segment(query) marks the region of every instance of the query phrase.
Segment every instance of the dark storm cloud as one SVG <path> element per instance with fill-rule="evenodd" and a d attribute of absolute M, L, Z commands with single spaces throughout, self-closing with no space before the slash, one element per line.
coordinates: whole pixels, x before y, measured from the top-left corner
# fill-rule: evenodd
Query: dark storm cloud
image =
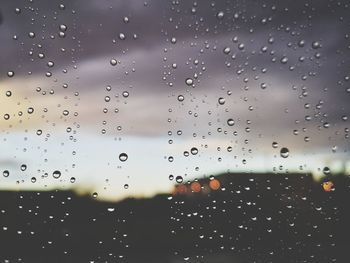
<path fill-rule="evenodd" d="M 341 123 L 340 116 L 350 112 L 344 79 L 349 62 L 345 55 L 350 52 L 343 40 L 349 25 L 346 4 L 323 1 L 310 3 L 290 1 L 262 3 L 258 1 L 199 1 L 195 4 L 189 1 L 174 2 L 161 0 L 144 2 L 140 1 L 66 1 L 64 10 L 58 6 L 64 1 L 49 1 L 39 0 L 34 2 L 10 1 L 3 5 L 4 23 L 0 28 L 1 50 L 0 59 L 7 62 L 0 65 L 3 78 L 9 69 L 17 71 L 16 77 L 29 71 L 43 79 L 43 85 L 56 87 L 66 83 L 89 96 L 89 103 L 93 103 L 99 90 L 110 84 L 120 93 L 132 86 L 131 95 L 139 103 L 140 111 L 134 114 L 136 133 L 150 129 L 149 133 L 164 134 L 163 115 L 159 114 L 161 107 L 167 113 L 168 104 L 164 97 L 176 96 L 189 90 L 199 98 L 206 97 L 206 102 L 212 107 L 216 107 L 218 95 L 230 90 L 241 100 L 234 105 L 227 105 L 228 110 L 234 112 L 239 107 L 238 115 L 246 120 L 250 115 L 243 98 L 249 98 L 255 108 L 265 109 L 265 114 L 255 120 L 266 133 L 273 127 L 269 124 L 281 115 L 285 109 L 289 109 L 290 123 L 280 123 L 280 133 L 290 132 L 289 124 L 296 120 L 304 121 L 305 115 L 326 114 L 324 118 L 319 117 L 303 125 L 312 126 L 324 119 Z M 263 82 L 268 86 L 265 93 L 275 100 L 274 107 L 269 107 L 269 98 L 265 96 L 260 87 Z M 61 23 L 68 27 L 64 38 L 58 36 Z M 53 72 L 57 83 L 43 76 L 48 69 Z M 195 88 L 186 86 L 184 80 L 189 77 L 194 78 Z M 121 63 L 113 68 L 108 62 L 114 57 Z M 49 69 L 45 64 L 50 60 L 55 61 L 55 68 Z M 320 48 L 311 48 L 314 41 L 320 41 Z M 230 47 L 230 53 L 226 55 L 222 52 L 225 47 Z M 315 108 L 321 99 L 323 103 L 320 111 Z M 302 106 L 306 103 L 311 103 L 311 109 L 307 110 Z M 149 128 L 144 121 L 146 117 L 153 125 Z M 37 58 L 40 52 L 45 53 L 45 59 Z M 29 32 L 35 32 L 35 38 L 29 38 Z M 289 58 L 286 63 L 280 63 L 283 57 Z M 119 38 L 120 33 L 125 34 L 125 41 Z M 305 45 L 298 45 L 299 40 L 305 40 Z M 14 8 L 20 8 L 21 12 L 17 15 Z M 173 37 L 177 38 L 174 45 L 170 41 Z M 171 64 L 176 63 L 178 68 L 172 69 Z M 91 115 L 89 110 L 86 119 L 91 120 Z M 123 21 L 123 17 L 128 17 L 128 24 Z M 223 18 L 217 16 L 222 10 Z M 67 68 L 68 74 L 60 72 Z M 203 107 L 203 112 L 207 112 L 207 106 Z M 220 93 L 222 86 L 227 90 Z M 131 117 L 126 113 L 125 120 Z M 17 36 L 17 40 L 12 39 L 13 35 Z M 241 50 L 239 44 L 245 44 Z M 78 65 L 74 71 L 72 65 Z M 193 63 L 198 58 L 198 64 Z"/>
<path fill-rule="evenodd" d="M 190 38 L 194 40 L 194 35 L 205 39 L 221 35 L 247 33 L 252 28 L 255 33 L 260 32 L 276 34 L 282 31 L 302 28 L 307 35 L 317 34 L 318 29 L 323 30 L 325 24 L 333 24 L 344 12 L 340 6 L 324 1 L 318 1 L 308 5 L 302 2 L 286 1 L 264 5 L 258 1 L 199 1 L 195 5 L 189 1 L 181 1 L 177 4 L 172 5 L 170 1 L 148 1 L 146 6 L 143 1 L 89 1 L 77 0 L 68 2 L 39 0 L 34 2 L 8 1 L 4 4 L 5 22 L 1 34 L 1 41 L 6 52 L 2 52 L 2 59 L 9 62 L 6 67 L 2 66 L 0 70 L 4 71 L 8 68 L 16 68 L 20 65 L 23 70 L 33 72 L 43 70 L 43 66 L 36 56 L 42 50 L 48 59 L 54 59 L 61 66 L 77 61 L 103 55 L 118 54 L 127 49 L 148 48 L 161 45 L 169 38 L 175 36 L 179 41 Z M 58 26 L 63 23 L 69 27 L 63 40 L 58 37 Z M 337 22 L 336 32 L 346 31 L 346 23 Z M 119 33 L 124 33 L 126 38 L 123 42 L 118 39 Z M 28 32 L 36 32 L 36 38 L 32 39 L 28 37 Z M 223 19 L 218 19 L 216 15 L 221 11 L 225 12 Z M 23 42 L 23 49 L 20 57 L 17 52 Z M 129 23 L 122 22 L 125 15 L 130 19 Z M 21 8 L 20 14 L 15 14 L 15 8 Z M 58 8 L 61 3 L 65 4 L 65 10 Z M 28 51 L 33 49 L 33 57 L 28 56 Z M 11 40 L 13 35 L 17 35 L 18 41 Z M 65 53 L 58 51 L 62 47 L 67 49 Z M 139 39 L 133 40 L 133 34 L 137 34 Z M 39 43 L 43 48 L 36 47 Z M 111 42 L 116 39 L 116 45 Z M 262 22 L 266 18 L 266 24 Z M 18 59 L 14 59 L 15 53 Z M 49 37 L 54 36 L 54 40 Z M 33 58 L 34 62 L 29 61 Z"/>

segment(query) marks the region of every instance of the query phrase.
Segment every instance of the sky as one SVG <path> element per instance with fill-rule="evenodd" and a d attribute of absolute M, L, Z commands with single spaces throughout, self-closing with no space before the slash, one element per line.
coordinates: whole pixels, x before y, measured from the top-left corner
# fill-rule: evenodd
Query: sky
<path fill-rule="evenodd" d="M 0 112 L 0 133 L 0 170 L 9 171 L 9 177 L 0 177 L 0 188 L 4 190 L 41 190 L 57 188 L 68 189 L 72 188 L 83 193 L 97 192 L 101 198 L 118 199 L 128 196 L 140 197 L 171 191 L 175 182 L 168 179 L 169 175 L 182 176 L 185 181 L 225 172 L 311 172 L 320 176 L 325 165 L 335 172 L 348 162 L 349 150 L 350 75 L 349 4 L 345 1 L 220 1 L 123 1 L 101 0 L 45 1 L 5 0 L 0 7 Z M 282 148 L 290 150 L 286 159 L 279 155 Z M 58 179 L 51 176 L 56 169 L 62 173 Z M 127 153 L 127 161 L 119 160 L 120 153 Z M 191 148 L 197 148 L 198 154 L 191 154 Z M 277 147 L 272 147 L 272 142 L 277 142 Z M 23 163 L 28 167 L 21 171 Z"/>

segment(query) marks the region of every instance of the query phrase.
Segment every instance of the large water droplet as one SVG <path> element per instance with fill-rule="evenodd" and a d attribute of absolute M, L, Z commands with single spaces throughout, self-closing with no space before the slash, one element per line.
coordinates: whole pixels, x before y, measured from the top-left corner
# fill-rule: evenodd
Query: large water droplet
<path fill-rule="evenodd" d="M 282 148 L 281 148 L 280 152 L 280 156 L 283 158 L 287 158 L 289 155 L 289 149 L 284 147 Z"/>
<path fill-rule="evenodd" d="M 221 97 L 218 99 L 218 103 L 221 105 L 224 105 L 225 103 L 225 99 Z"/>
<path fill-rule="evenodd" d="M 56 179 L 60 178 L 61 174 L 61 172 L 57 170 L 53 172 L 53 177 Z"/>
<path fill-rule="evenodd" d="M 183 95 L 179 95 L 177 99 L 179 99 L 177 100 L 181 102 L 184 101 L 184 96 Z"/>
<path fill-rule="evenodd" d="M 233 126 L 235 123 L 233 119 L 231 118 L 227 120 L 227 123 L 229 126 Z"/>
<path fill-rule="evenodd" d="M 196 147 L 192 147 L 191 150 L 190 150 L 192 155 L 196 155 L 198 153 L 198 149 Z"/>
<path fill-rule="evenodd" d="M 22 164 L 20 167 L 21 172 L 22 171 L 25 171 L 27 169 L 27 165 L 26 164 Z"/>
<path fill-rule="evenodd" d="M 9 171 L 8 170 L 4 170 L 3 172 L 3 176 L 6 177 L 10 176 L 9 175 Z"/>
<path fill-rule="evenodd" d="M 181 176 L 176 176 L 176 179 L 175 179 L 177 183 L 182 183 L 183 181 L 183 177 Z"/>
<path fill-rule="evenodd" d="M 8 71 L 7 74 L 8 77 L 13 77 L 15 75 L 14 71 Z"/>
<path fill-rule="evenodd" d="M 323 170 L 324 175 L 329 175 L 331 172 L 330 168 L 328 167 L 324 167 Z"/>
<path fill-rule="evenodd" d="M 193 80 L 191 78 L 187 78 L 185 81 L 185 83 L 189 86 L 191 86 L 193 84 Z"/>
<path fill-rule="evenodd" d="M 125 153 L 121 153 L 119 156 L 119 160 L 123 162 L 124 162 L 128 159 L 128 155 Z"/>
<path fill-rule="evenodd" d="M 110 62 L 111 65 L 113 66 L 117 65 L 117 60 L 115 59 L 111 59 Z"/>

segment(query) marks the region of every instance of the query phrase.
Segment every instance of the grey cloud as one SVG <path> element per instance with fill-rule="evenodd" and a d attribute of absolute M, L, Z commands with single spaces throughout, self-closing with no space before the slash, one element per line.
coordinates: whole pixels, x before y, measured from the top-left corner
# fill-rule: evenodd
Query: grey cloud
<path fill-rule="evenodd" d="M 346 10 L 325 1 L 309 4 L 302 2 L 284 1 L 275 4 L 276 11 L 271 3 L 264 7 L 260 1 L 216 1 L 216 6 L 211 6 L 211 1 L 198 1 L 195 13 L 191 11 L 194 3 L 180 0 L 178 6 L 162 0 L 148 2 L 146 7 L 142 1 L 87 1 L 79 0 L 67 2 L 65 11 L 58 8 L 60 1 L 41 1 L 23 6 L 22 2 L 12 1 L 3 7 L 4 21 L 0 28 L 0 38 L 3 44 L 0 59 L 8 62 L 0 66 L 3 77 L 8 69 L 14 69 L 17 77 L 31 70 L 34 76 L 42 80 L 42 89 L 55 88 L 57 96 L 77 90 L 81 93 L 79 105 L 79 120 L 100 127 L 101 120 L 108 120 L 108 128 L 113 131 L 119 123 L 123 128 L 122 134 L 153 135 L 165 135 L 168 130 L 184 126 L 185 133 L 191 136 L 194 130 L 203 135 L 210 131 L 217 136 L 222 136 L 216 132 L 218 127 L 226 127 L 225 120 L 231 115 L 241 119 L 231 131 L 236 129 L 247 138 L 254 138 L 244 131 L 246 120 L 252 120 L 252 134 L 273 134 L 285 138 L 295 129 L 308 129 L 304 134 L 317 134 L 317 128 L 325 120 L 342 126 L 341 116 L 350 112 L 350 106 L 347 102 L 349 94 L 345 92 L 347 83 L 337 84 L 339 78 L 343 80 L 350 62 L 343 56 L 349 52 L 343 42 L 347 30 Z M 58 37 L 58 26 L 63 23 L 68 26 L 65 39 Z M 228 100 L 224 107 L 218 107 L 217 100 L 220 95 Z M 195 88 L 187 86 L 184 80 L 188 77 L 194 78 Z M 311 42 L 318 40 L 323 47 L 312 50 Z M 178 94 L 184 94 L 186 99 L 183 105 L 176 100 Z M 109 63 L 110 58 L 115 58 L 121 62 L 113 68 Z M 290 140 L 304 145 L 303 135 Z M 125 89 L 131 93 L 129 99 L 123 99 L 121 94 Z M 112 96 L 112 102 L 105 105 L 103 100 L 106 95 Z M 45 65 L 49 59 L 56 63 L 52 70 Z M 43 76 L 48 69 L 55 74 L 50 79 Z M 228 46 L 232 49 L 229 55 L 223 54 L 223 48 Z M 224 17 L 221 21 L 215 16 L 220 11 L 224 11 Z M 36 57 L 41 51 L 47 55 L 42 61 Z M 329 136 L 328 131 L 321 131 L 320 140 Z M 21 7 L 22 13 L 18 16 L 14 12 L 14 7 Z M 279 62 L 283 56 L 289 57 L 286 65 Z M 297 44 L 300 39 L 305 40 L 305 46 L 299 48 Z M 28 37 L 30 30 L 37 34 L 33 40 Z M 100 113 L 104 107 L 110 108 L 107 115 Z M 131 21 L 127 24 L 123 22 L 123 16 L 128 16 Z M 118 38 L 119 32 L 126 35 L 125 41 Z M 109 84 L 113 87 L 109 94 L 104 88 Z M 321 110 L 315 108 L 321 99 L 323 103 Z M 120 108 L 120 112 L 112 116 L 113 108 Z M 62 83 L 69 83 L 67 91 L 62 89 Z M 172 36 L 177 38 L 176 44 L 169 43 Z M 240 42 L 245 44 L 244 50 L 237 49 Z M 263 91 L 260 86 L 265 81 L 268 87 Z M 312 121 L 305 121 L 306 114 L 312 116 Z M 321 52 L 321 58 L 315 59 L 315 52 Z M 18 40 L 11 40 L 13 34 L 18 34 Z M 269 48 L 265 53 L 260 50 L 265 45 Z M 171 69 L 171 63 L 177 63 L 177 69 Z M 312 104 L 309 110 L 304 108 L 305 103 Z M 274 43 L 268 44 L 269 37 L 274 37 Z M 305 56 L 305 62 L 299 62 L 300 56 Z M 238 37 L 238 43 L 231 41 L 234 36 Z M 309 94 L 300 97 L 304 89 Z M 227 90 L 232 90 L 232 96 L 227 96 Z M 34 53 L 32 57 L 27 54 L 32 49 Z M 198 66 L 193 63 L 195 59 L 199 60 Z M 167 118 L 171 118 L 172 122 L 167 124 Z M 307 76 L 307 80 L 301 80 L 302 76 Z M 139 36 L 133 40 L 133 33 Z M 50 39 L 50 35 L 54 35 L 56 39 Z M 208 121 L 214 123 L 209 128 Z M 266 17 L 267 23 L 261 23 Z M 289 66 L 296 66 L 290 71 Z M 214 113 L 209 116 L 209 109 Z M 196 112 L 200 117 L 193 117 Z M 265 67 L 267 72 L 261 73 Z M 249 106 L 255 108 L 251 112 Z M 65 53 L 59 50 L 65 48 Z M 235 59 L 230 58 L 235 53 Z"/>

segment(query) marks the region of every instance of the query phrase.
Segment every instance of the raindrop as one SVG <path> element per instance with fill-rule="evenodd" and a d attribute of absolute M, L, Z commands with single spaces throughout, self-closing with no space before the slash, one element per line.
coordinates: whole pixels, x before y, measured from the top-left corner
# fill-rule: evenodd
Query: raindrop
<path fill-rule="evenodd" d="M 121 153 L 119 156 L 119 160 L 123 162 L 124 162 L 128 159 L 128 155 L 125 153 Z"/>
<path fill-rule="evenodd" d="M 183 177 L 181 176 L 176 176 L 175 181 L 176 179 L 176 182 L 180 184 L 181 183 L 183 182 Z"/>
<path fill-rule="evenodd" d="M 218 103 L 221 105 L 224 105 L 225 103 L 225 99 L 221 97 L 218 99 Z"/>
<path fill-rule="evenodd" d="M 62 23 L 59 27 L 59 30 L 63 32 L 65 32 L 67 30 L 67 26 L 63 24 Z"/>
<path fill-rule="evenodd" d="M 314 41 L 313 43 L 312 41 L 312 48 L 315 49 L 321 48 L 320 47 L 320 43 L 318 41 Z"/>
<path fill-rule="evenodd" d="M 230 49 L 229 47 L 225 47 L 223 50 L 224 55 L 225 54 L 229 54 L 231 50 Z"/>
<path fill-rule="evenodd" d="M 8 77 L 13 77 L 15 75 L 14 71 L 8 71 L 7 74 Z"/>
<path fill-rule="evenodd" d="M 330 168 L 328 167 L 324 167 L 323 170 L 324 175 L 329 175 L 331 172 Z"/>
<path fill-rule="evenodd" d="M 278 148 L 278 143 L 277 142 L 273 142 L 272 145 L 273 148 Z"/>
<path fill-rule="evenodd" d="M 111 59 L 110 62 L 111 65 L 113 66 L 117 65 L 117 60 L 115 59 Z"/>
<path fill-rule="evenodd" d="M 224 18 L 224 13 L 225 12 L 221 11 L 217 13 L 216 17 L 220 20 Z"/>
<path fill-rule="evenodd" d="M 305 43 L 305 40 L 300 40 L 298 43 L 299 48 L 300 47 L 304 47 Z"/>
<path fill-rule="evenodd" d="M 125 40 L 126 36 L 122 33 L 119 34 L 119 39 L 121 40 Z"/>
<path fill-rule="evenodd" d="M 57 170 L 53 172 L 53 177 L 56 179 L 60 178 L 61 174 L 61 172 Z"/>
<path fill-rule="evenodd" d="M 245 46 L 243 43 L 240 43 L 238 46 L 239 51 L 240 50 L 243 50 Z"/>
<path fill-rule="evenodd" d="M 10 173 L 9 172 L 8 170 L 4 170 L 3 172 L 3 176 L 6 177 L 8 177 Z"/>
<path fill-rule="evenodd" d="M 193 85 L 193 79 L 189 78 L 188 77 L 185 81 L 185 83 L 189 86 Z"/>
<path fill-rule="evenodd" d="M 327 122 L 323 123 L 323 125 L 324 128 L 329 128 L 330 126 L 331 125 Z"/>
<path fill-rule="evenodd" d="M 235 121 L 231 118 L 227 120 L 227 124 L 230 126 L 233 126 L 235 123 Z"/>
<path fill-rule="evenodd" d="M 280 61 L 282 64 L 286 64 L 288 62 L 288 58 L 284 56 L 285 57 L 282 57 Z"/>
<path fill-rule="evenodd" d="M 34 38 L 35 37 L 35 33 L 33 32 L 29 32 L 29 34 L 28 34 L 30 38 Z"/>
<path fill-rule="evenodd" d="M 284 148 L 281 148 L 280 152 L 280 156 L 283 158 L 287 158 L 289 156 L 289 152 L 288 148 L 282 147 Z"/>
<path fill-rule="evenodd" d="M 198 149 L 196 147 L 192 147 L 191 150 L 190 150 L 192 155 L 196 155 L 198 153 Z"/>
<path fill-rule="evenodd" d="M 21 172 L 22 171 L 25 171 L 27 169 L 27 165 L 26 164 L 22 164 L 20 167 Z"/>
<path fill-rule="evenodd" d="M 183 95 L 179 95 L 177 99 L 179 99 L 177 100 L 181 102 L 184 101 L 184 96 Z"/>

